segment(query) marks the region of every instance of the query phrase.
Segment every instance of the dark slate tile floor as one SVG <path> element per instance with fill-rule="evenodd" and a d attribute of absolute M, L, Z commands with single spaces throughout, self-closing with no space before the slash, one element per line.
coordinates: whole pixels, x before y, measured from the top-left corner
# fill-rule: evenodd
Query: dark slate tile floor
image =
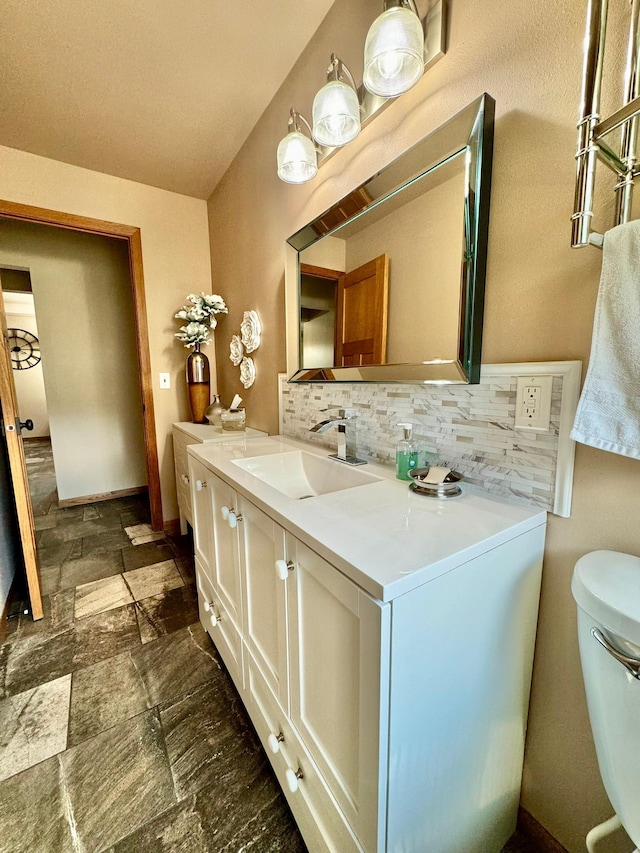
<path fill-rule="evenodd" d="M 123 528 L 148 522 L 147 502 L 138 496 L 67 509 L 58 508 L 50 444 L 31 440 L 26 446 L 43 581 L 45 618 L 36 624 L 25 616 L 9 621 L 0 656 L 0 853 L 140 853 L 230 853 L 250 849 L 259 853 L 302 853 L 306 850 L 259 741 L 211 641 L 198 622 L 191 543 L 187 536 L 133 546 Z M 538 853 L 527 840 L 515 835 L 503 853 Z"/>

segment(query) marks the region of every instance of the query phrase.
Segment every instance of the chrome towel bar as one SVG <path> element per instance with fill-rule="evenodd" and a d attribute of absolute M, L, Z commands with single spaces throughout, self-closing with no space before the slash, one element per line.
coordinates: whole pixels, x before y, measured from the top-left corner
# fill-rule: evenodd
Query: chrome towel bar
<path fill-rule="evenodd" d="M 602 236 L 591 230 L 596 170 L 598 159 L 610 167 L 618 177 L 615 188 L 616 198 L 614 225 L 629 222 L 635 177 L 640 173 L 640 168 L 636 163 L 638 116 L 640 112 L 640 55 L 639 44 L 640 0 L 632 0 L 625 74 L 625 101 L 622 107 L 601 121 L 599 113 L 607 22 L 608 0 L 589 0 L 587 8 L 587 20 L 583 66 L 582 87 L 576 158 L 577 164 L 571 247 L 591 245 L 602 246 Z M 616 154 L 604 141 L 604 136 L 621 127 L 620 155 Z"/>

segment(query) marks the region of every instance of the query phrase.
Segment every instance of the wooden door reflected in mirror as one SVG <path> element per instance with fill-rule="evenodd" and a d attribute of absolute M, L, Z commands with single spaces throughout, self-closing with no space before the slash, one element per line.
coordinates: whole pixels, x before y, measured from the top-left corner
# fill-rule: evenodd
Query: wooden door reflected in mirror
<path fill-rule="evenodd" d="M 386 363 L 389 260 L 386 255 L 382 255 L 347 273 L 325 268 L 301 264 L 300 323 L 302 366 L 308 369 L 330 365 L 345 367 Z"/>

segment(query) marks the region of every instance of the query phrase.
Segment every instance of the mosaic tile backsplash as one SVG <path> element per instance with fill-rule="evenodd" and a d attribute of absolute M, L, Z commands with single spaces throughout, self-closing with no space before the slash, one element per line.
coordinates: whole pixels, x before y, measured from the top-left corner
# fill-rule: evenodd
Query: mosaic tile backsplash
<path fill-rule="evenodd" d="M 330 407 L 353 408 L 357 410 L 357 442 L 360 457 L 395 467 L 395 446 L 402 433 L 399 422 L 411 422 L 414 426 L 414 438 L 420 451 L 419 464 L 443 464 L 463 474 L 466 481 L 483 487 L 492 493 L 518 500 L 549 511 L 553 510 L 557 469 L 558 440 L 563 387 L 563 376 L 553 376 L 550 431 L 543 433 L 515 429 L 516 376 L 489 376 L 477 385 L 430 386 L 387 384 L 290 384 L 281 376 L 282 434 L 334 448 L 337 442 L 335 429 L 319 436 L 308 431 L 310 427 L 329 416 L 323 409 Z"/>

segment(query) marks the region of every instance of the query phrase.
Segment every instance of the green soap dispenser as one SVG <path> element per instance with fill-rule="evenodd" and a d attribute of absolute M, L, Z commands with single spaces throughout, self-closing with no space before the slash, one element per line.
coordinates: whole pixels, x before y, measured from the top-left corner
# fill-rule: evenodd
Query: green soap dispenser
<path fill-rule="evenodd" d="M 404 437 L 398 443 L 396 447 L 396 477 L 401 480 L 409 481 L 411 478 L 408 472 L 418 466 L 418 452 L 412 438 L 413 425 L 409 423 L 400 423 L 396 425 L 404 429 Z"/>

